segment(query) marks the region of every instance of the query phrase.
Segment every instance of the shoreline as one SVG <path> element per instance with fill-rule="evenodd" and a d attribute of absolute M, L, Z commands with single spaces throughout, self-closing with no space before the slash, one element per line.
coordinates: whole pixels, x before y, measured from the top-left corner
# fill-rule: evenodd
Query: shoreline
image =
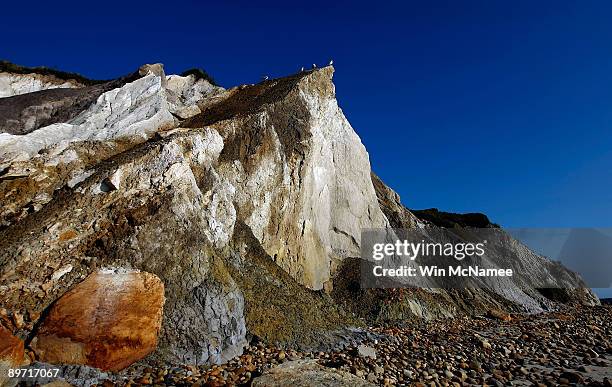
<path fill-rule="evenodd" d="M 187 365 L 177 366 L 136 364 L 124 371 L 114 374 L 98 375 L 99 385 L 163 385 L 196 386 L 249 385 L 272 367 L 298 360 L 313 360 L 328 369 L 347 372 L 375 385 L 424 386 L 432 382 L 444 385 L 487 385 L 502 386 L 511 381 L 514 385 L 529 385 L 546 386 L 564 384 L 580 384 L 609 387 L 612 376 L 612 305 L 589 307 L 563 307 L 557 311 L 534 314 L 514 314 L 509 319 L 492 316 L 461 317 L 421 322 L 404 326 L 386 325 L 367 328 L 368 336 L 360 343 L 341 350 L 329 351 L 302 351 L 254 342 L 246 347 L 243 354 L 221 365 L 203 366 Z M 68 382 L 79 385 L 78 380 L 67 378 Z"/>

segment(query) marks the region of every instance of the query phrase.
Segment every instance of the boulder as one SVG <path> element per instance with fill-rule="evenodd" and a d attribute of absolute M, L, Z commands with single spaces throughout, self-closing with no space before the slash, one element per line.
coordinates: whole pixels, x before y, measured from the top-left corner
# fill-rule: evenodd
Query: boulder
<path fill-rule="evenodd" d="M 367 357 L 371 358 L 376 359 L 376 351 L 373 347 L 367 346 L 362 344 L 358 346 L 357 350 L 360 357 Z"/>
<path fill-rule="evenodd" d="M 13 365 L 13 366 L 23 364 L 25 354 L 24 353 L 24 342 L 20 339 L 12 334 L 9 330 L 0 325 L 0 362 L 8 364 Z"/>
<path fill-rule="evenodd" d="M 487 314 L 490 318 L 499 320 L 504 321 L 511 321 L 512 319 L 510 315 L 510 314 L 498 309 L 490 309 Z"/>
<path fill-rule="evenodd" d="M 319 365 L 315 360 L 298 360 L 285 363 L 269 370 L 259 377 L 253 380 L 252 387 L 292 386 L 297 387 L 316 386 L 349 386 L 353 387 L 368 386 L 374 385 L 350 373 Z"/>
<path fill-rule="evenodd" d="M 0 325 L 0 386 L 9 385 L 9 380 L 5 378 L 6 375 L 9 368 L 17 367 L 27 363 L 24 348 L 24 342 L 20 339 L 16 337 L 7 329 Z"/>
<path fill-rule="evenodd" d="M 52 307 L 32 343 L 32 347 L 40 360 L 44 362 L 66 364 L 82 364 L 106 370 L 117 371 L 144 357 L 156 348 L 162 317 L 162 310 L 164 303 L 164 285 L 158 277 L 150 273 L 113 270 L 101 270 L 92 274 L 61 297 Z"/>

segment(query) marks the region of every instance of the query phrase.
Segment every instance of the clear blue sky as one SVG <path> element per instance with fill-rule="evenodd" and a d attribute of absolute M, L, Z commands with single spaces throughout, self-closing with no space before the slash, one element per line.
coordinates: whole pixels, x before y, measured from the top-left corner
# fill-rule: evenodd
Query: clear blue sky
<path fill-rule="evenodd" d="M 343 110 L 369 150 L 373 169 L 400 194 L 409 208 L 435 207 L 454 212 L 481 211 L 503 226 L 522 227 L 611 227 L 612 217 L 612 3 L 603 1 L 424 1 L 389 4 L 374 1 L 365 4 L 308 1 L 255 5 L 250 2 L 162 2 L 123 2 L 12 1 L 3 5 L 3 36 L 0 57 L 24 65 L 47 65 L 97 78 L 111 78 L 133 71 L 142 63 L 163 62 L 169 74 L 193 67 L 203 67 L 225 87 L 258 81 L 262 75 L 281 76 L 313 63 L 324 64 L 331 58 L 335 60 L 337 95 Z"/>

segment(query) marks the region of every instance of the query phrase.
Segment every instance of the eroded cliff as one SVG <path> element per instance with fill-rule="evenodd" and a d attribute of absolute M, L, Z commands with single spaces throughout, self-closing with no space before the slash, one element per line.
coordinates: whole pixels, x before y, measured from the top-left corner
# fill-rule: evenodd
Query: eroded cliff
<path fill-rule="evenodd" d="M 553 304 L 534 289 L 504 288 L 459 292 L 421 288 L 400 299 L 385 290 L 360 291 L 354 263 L 360 253 L 362 228 L 418 227 L 424 224 L 399 202 L 399 197 L 372 173 L 366 149 L 336 103 L 331 66 L 253 85 L 225 90 L 195 76 L 166 76 L 161 65 L 146 65 L 127 78 L 86 86 L 72 83 L 69 89 L 43 78 L 34 91 L 16 96 L 14 80 L 0 99 L 0 129 L 0 307 L 6 309 L 6 325 L 28 343 L 35 339 L 50 305 L 92 273 L 102 268 L 149 272 L 158 277 L 164 285 L 165 297 L 159 344 L 152 358 L 175 363 L 219 363 L 239 353 L 251 334 L 270 342 L 313 347 L 329 344 L 345 328 L 362 324 L 349 311 L 368 320 L 447 316 L 486 310 L 491 307 L 543 309 Z M 573 297 L 575 301 L 594 302 L 587 291 Z M 23 324 L 15 324 L 13 316 L 23 316 Z M 14 79 L 30 75 L 10 74 L 3 77 Z"/>

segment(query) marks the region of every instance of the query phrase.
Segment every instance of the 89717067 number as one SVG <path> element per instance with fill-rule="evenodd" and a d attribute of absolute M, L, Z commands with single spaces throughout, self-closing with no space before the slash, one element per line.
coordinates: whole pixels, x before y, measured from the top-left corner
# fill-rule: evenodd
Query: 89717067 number
<path fill-rule="evenodd" d="M 10 378 L 54 378 L 58 376 L 60 369 L 58 368 L 51 369 L 41 368 L 9 368 L 7 375 Z"/>

